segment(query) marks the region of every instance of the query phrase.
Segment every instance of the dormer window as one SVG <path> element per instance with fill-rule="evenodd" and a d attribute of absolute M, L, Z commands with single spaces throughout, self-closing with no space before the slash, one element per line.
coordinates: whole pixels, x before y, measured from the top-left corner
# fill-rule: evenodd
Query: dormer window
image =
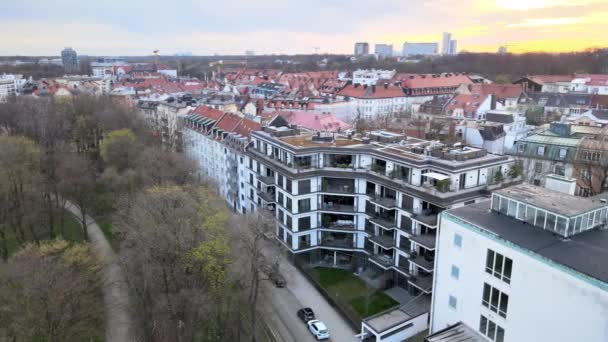
<path fill-rule="evenodd" d="M 543 145 L 539 146 L 538 145 L 537 151 L 537 155 L 543 156 L 545 152 L 545 146 L 541 146 Z"/>

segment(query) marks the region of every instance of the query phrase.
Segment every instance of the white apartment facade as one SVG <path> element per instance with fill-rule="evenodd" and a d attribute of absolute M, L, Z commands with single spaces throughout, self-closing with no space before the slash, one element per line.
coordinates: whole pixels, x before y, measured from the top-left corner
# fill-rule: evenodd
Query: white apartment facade
<path fill-rule="evenodd" d="M 359 69 L 353 72 L 352 83 L 355 84 L 365 85 L 369 86 L 374 85 L 380 80 L 390 80 L 396 75 L 396 70 L 379 70 L 373 69 L 369 70 L 365 69 Z"/>
<path fill-rule="evenodd" d="M 14 96 L 18 94 L 20 88 L 25 84 L 26 80 L 21 75 L 7 74 L 2 74 L 0 77 L 0 103 L 6 101 L 9 97 Z"/>
<path fill-rule="evenodd" d="M 587 200 L 529 185 L 520 185 L 493 193 L 492 201 L 444 212 L 440 219 L 436 258 L 430 333 L 435 333 L 461 322 L 493 342 L 532 341 L 538 342 L 571 341 L 602 342 L 608 340 L 608 274 L 605 263 L 608 250 L 608 231 L 600 228 L 606 224 L 607 205 L 598 201 Z"/>

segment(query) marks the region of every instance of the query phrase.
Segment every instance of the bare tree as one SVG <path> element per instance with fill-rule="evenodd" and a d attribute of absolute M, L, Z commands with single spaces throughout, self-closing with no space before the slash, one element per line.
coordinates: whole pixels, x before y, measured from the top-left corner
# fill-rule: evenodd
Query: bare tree
<path fill-rule="evenodd" d="M 115 230 L 121 242 L 120 256 L 126 271 L 129 285 L 135 296 L 137 308 L 141 314 L 142 337 L 147 341 L 190 341 L 197 340 L 220 341 L 236 341 L 239 313 L 235 306 L 240 300 L 238 284 L 231 277 L 232 258 L 226 232 L 229 214 L 223 202 L 206 188 L 188 189 L 175 186 L 150 188 L 136 195 L 133 201 L 122 201 L 115 218 Z"/>
<path fill-rule="evenodd" d="M 44 341 L 55 342 L 81 340 L 98 340 L 103 334 L 103 306 L 100 287 L 99 266 L 88 245 L 82 244 L 72 245 L 62 240 L 54 240 L 38 246 L 31 244 L 9 259 L 7 263 L 0 265 L 0 336 L 0 340 L 23 341 Z"/>
<path fill-rule="evenodd" d="M 97 183 L 95 174 L 95 170 L 90 160 L 84 156 L 74 153 L 63 155 L 57 170 L 60 181 L 58 186 L 60 193 L 68 199 L 72 201 L 80 208 L 81 216 L 79 219 L 82 227 L 83 239 L 88 241 L 89 237 L 88 232 L 87 216 L 92 213 L 96 197 Z"/>

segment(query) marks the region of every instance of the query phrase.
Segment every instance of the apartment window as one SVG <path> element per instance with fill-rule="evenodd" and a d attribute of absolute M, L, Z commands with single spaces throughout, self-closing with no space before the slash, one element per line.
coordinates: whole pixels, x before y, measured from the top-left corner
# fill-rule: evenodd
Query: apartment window
<path fill-rule="evenodd" d="M 565 176 L 565 169 L 563 165 L 556 165 L 555 168 L 555 174 L 562 176 Z"/>
<path fill-rule="evenodd" d="M 298 219 L 298 230 L 301 231 L 306 230 L 311 228 L 311 220 L 310 216 L 306 216 Z"/>
<path fill-rule="evenodd" d="M 448 303 L 451 308 L 456 309 L 457 307 L 457 298 L 451 295 L 449 297 Z"/>
<path fill-rule="evenodd" d="M 525 150 L 526 145 L 524 144 L 518 144 L 518 151 L 519 153 L 523 153 Z"/>
<path fill-rule="evenodd" d="M 298 183 L 298 194 L 307 194 L 311 192 L 311 180 L 309 179 L 307 180 L 300 180 Z"/>
<path fill-rule="evenodd" d="M 243 158 L 242 157 L 238 158 L 240 159 L 240 164 L 243 164 Z"/>
<path fill-rule="evenodd" d="M 535 173 L 542 173 L 542 162 L 536 162 L 535 165 Z"/>
<path fill-rule="evenodd" d="M 545 152 L 545 146 L 538 146 L 537 149 L 537 155 L 543 156 Z"/>
<path fill-rule="evenodd" d="M 503 328 L 499 326 L 494 322 L 485 317 L 486 316 L 480 315 L 480 322 L 479 329 L 480 333 L 481 333 L 489 338 L 493 341 L 498 342 L 504 342 L 504 338 L 505 332 Z"/>
<path fill-rule="evenodd" d="M 454 234 L 453 242 L 454 246 L 461 247 L 462 247 L 462 236 L 458 234 Z"/>
<path fill-rule="evenodd" d="M 581 175 L 581 177 L 583 181 L 591 181 L 592 177 L 592 173 L 591 170 L 585 169 L 587 170 L 582 170 Z"/>
<path fill-rule="evenodd" d="M 484 286 L 482 298 L 482 305 L 494 312 L 499 314 L 501 317 L 506 318 L 507 316 L 507 310 L 508 306 L 509 296 L 506 294 L 486 283 L 484 283 Z"/>
<path fill-rule="evenodd" d="M 250 194 L 249 198 L 253 200 L 254 198 L 254 194 L 253 189 L 250 189 Z"/>
<path fill-rule="evenodd" d="M 290 211 L 292 211 L 293 210 L 292 205 L 292 199 L 290 197 L 286 196 L 285 195 L 286 199 L 286 208 Z"/>
<path fill-rule="evenodd" d="M 284 197 L 282 192 L 278 192 L 278 201 L 282 206 L 284 203 Z"/>
<path fill-rule="evenodd" d="M 486 273 L 493 275 L 497 278 L 504 281 L 505 283 L 510 284 L 512 269 L 512 259 L 506 257 L 489 249 L 488 249 L 487 253 L 486 264 Z"/>
<path fill-rule="evenodd" d="M 253 179 L 253 174 L 250 173 L 249 176 L 249 182 L 252 186 L 254 184 Z"/>
<path fill-rule="evenodd" d="M 286 188 L 287 192 L 292 193 L 292 181 L 288 179 L 286 179 L 286 185 L 285 190 Z"/>
<path fill-rule="evenodd" d="M 452 265 L 451 270 L 451 276 L 455 279 L 459 279 L 459 267 Z"/>
<path fill-rule="evenodd" d="M 292 229 L 292 217 L 288 215 L 286 215 L 286 225 L 291 231 Z"/>
<path fill-rule="evenodd" d="M 560 148 L 559 153 L 559 159 L 565 159 L 567 154 L 567 149 L 563 148 Z"/>
<path fill-rule="evenodd" d="M 311 210 L 311 200 L 309 199 L 300 199 L 302 200 L 298 200 L 298 213 L 307 212 Z"/>

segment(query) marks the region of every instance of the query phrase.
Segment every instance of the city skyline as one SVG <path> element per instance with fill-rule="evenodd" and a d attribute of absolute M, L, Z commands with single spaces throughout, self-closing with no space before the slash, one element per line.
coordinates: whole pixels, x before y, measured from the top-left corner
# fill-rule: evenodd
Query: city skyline
<path fill-rule="evenodd" d="M 152 1 L 135 0 L 128 3 L 109 1 L 103 3 L 90 3 L 71 0 L 60 0 L 50 4 L 32 0 L 8 3 L 0 15 L 8 30 L 0 39 L 0 55 L 57 55 L 64 46 L 71 46 L 82 55 L 150 55 L 154 49 L 160 49 L 162 54 L 170 55 L 182 51 L 191 51 L 195 55 L 211 55 L 216 54 L 243 55 L 247 49 L 260 54 L 300 54 L 321 53 L 352 54 L 353 44 L 358 41 L 389 44 L 400 46 L 405 42 L 440 42 L 442 32 L 450 32 L 458 38 L 459 50 L 477 52 L 496 52 L 499 46 L 505 45 L 514 53 L 536 51 L 557 52 L 576 51 L 594 47 L 608 47 L 608 37 L 601 35 L 604 19 L 608 14 L 608 3 L 600 0 L 498 0 L 494 1 L 468 0 L 463 1 L 437 0 L 420 3 L 388 0 L 381 3 L 365 0 L 352 1 L 346 6 L 333 2 L 286 3 L 274 0 L 262 5 L 233 0 L 218 3 L 198 4 L 180 1 L 168 6 Z"/>

